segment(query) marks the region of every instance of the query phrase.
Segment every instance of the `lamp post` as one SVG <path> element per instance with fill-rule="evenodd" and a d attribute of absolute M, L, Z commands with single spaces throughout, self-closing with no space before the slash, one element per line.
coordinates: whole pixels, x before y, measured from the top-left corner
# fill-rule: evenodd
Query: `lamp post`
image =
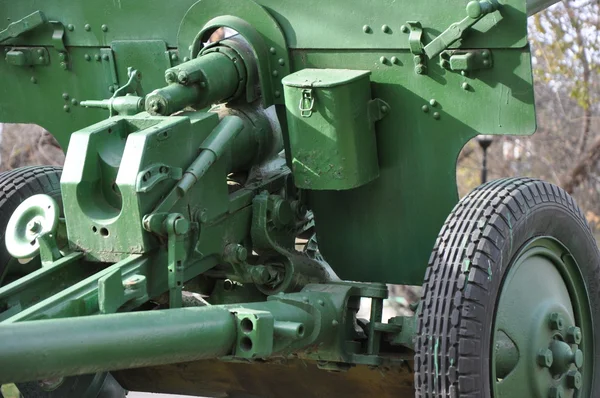
<path fill-rule="evenodd" d="M 482 149 L 483 155 L 482 161 L 481 178 L 481 184 L 487 183 L 487 151 L 493 141 L 493 135 L 477 135 L 477 141 Z"/>

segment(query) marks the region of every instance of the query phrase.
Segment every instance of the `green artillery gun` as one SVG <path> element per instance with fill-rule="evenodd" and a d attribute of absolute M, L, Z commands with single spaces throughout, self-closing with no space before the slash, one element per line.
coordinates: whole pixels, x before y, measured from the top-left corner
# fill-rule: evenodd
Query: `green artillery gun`
<path fill-rule="evenodd" d="M 0 174 L 0 225 L 6 243 L 0 249 L 0 383 L 15 383 L 25 397 L 121 397 L 129 390 L 231 397 L 555 397 L 589 398 L 600 394 L 597 360 L 600 355 L 600 255 L 581 211 L 563 190 L 540 180 L 517 178 L 489 182 L 458 201 L 455 178 L 456 158 L 465 143 L 478 134 L 532 134 L 536 127 L 526 18 L 556 1 L 419 1 L 143 0 L 31 1 L 1 0 L 0 5 L 0 121 L 36 123 L 48 129 L 66 151 L 65 169 L 40 166 Z M 414 304 L 415 315 L 382 319 L 382 308 L 390 284 L 423 285 L 422 299 Z M 362 298 L 371 298 L 369 320 L 357 317 Z M 233 34 L 215 41 L 212 33 L 225 29 Z"/>

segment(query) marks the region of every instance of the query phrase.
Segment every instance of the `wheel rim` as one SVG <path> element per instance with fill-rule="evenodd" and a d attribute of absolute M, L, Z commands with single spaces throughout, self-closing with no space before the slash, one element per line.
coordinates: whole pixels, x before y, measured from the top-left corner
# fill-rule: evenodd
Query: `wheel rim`
<path fill-rule="evenodd" d="M 570 252 L 555 238 L 541 237 L 530 240 L 517 254 L 502 284 L 498 301 L 491 350 L 491 382 L 494 398 L 503 398 L 519 396 L 561 398 L 590 396 L 593 373 L 593 335 L 590 306 L 584 282 L 576 262 Z"/>

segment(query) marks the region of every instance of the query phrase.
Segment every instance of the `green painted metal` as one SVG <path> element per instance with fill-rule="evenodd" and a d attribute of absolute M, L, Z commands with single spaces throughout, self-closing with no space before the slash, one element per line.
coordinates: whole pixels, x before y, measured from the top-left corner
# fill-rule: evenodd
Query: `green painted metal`
<path fill-rule="evenodd" d="M 372 100 L 370 89 L 369 71 L 338 70 L 330 69 L 304 69 L 284 78 L 286 104 L 293 172 L 297 187 L 312 190 L 342 190 L 355 188 L 366 184 L 379 176 L 374 120 L 369 111 L 369 105 Z M 389 112 L 386 106 L 385 111 Z"/>
<path fill-rule="evenodd" d="M 34 244 L 23 257 L 40 254 L 42 268 L 0 290 L 0 369 L 0 382 L 18 382 L 208 359 L 258 364 L 277 358 L 300 358 L 324 370 L 351 372 L 354 366 L 362 369 L 350 385 L 373 382 L 364 372 L 365 366 L 383 369 L 411 368 L 415 317 L 382 318 L 388 283 L 421 284 L 434 238 L 456 200 L 455 161 L 463 145 L 477 134 L 533 134 L 535 127 L 530 52 L 526 39 L 527 16 L 554 1 L 505 0 L 416 2 L 405 0 L 334 1 L 212 0 L 84 2 L 0 0 L 0 76 L 11 76 L 0 85 L 0 121 L 32 122 L 48 128 L 67 152 L 61 183 L 64 218 L 43 229 L 33 222 L 44 196 L 27 200 L 13 217 L 8 242 Z M 560 388 L 578 384 L 589 386 L 589 319 L 585 319 L 583 292 L 577 292 L 577 277 L 557 265 L 553 274 L 559 287 L 540 295 L 564 306 L 549 313 L 550 322 L 568 324 L 560 339 L 550 342 L 547 331 L 540 332 L 541 349 L 501 328 L 504 316 L 515 311 L 509 304 L 498 318 L 497 352 L 492 365 L 507 382 L 526 354 L 536 374 L 528 387 Z M 236 30 L 236 35 L 207 44 L 215 28 Z M 371 299 L 369 320 L 356 319 L 362 297 Z M 297 251 L 298 236 L 313 235 L 304 251 Z M 524 308 L 535 312 L 536 297 L 525 298 Z M 543 247 L 552 253 L 561 252 L 551 243 Z M 500 302 L 520 295 L 508 292 Z M 251 395 L 262 388 L 242 388 Z M 315 18 L 328 32 L 315 28 Z"/>
<path fill-rule="evenodd" d="M 537 396 L 552 396 L 560 391 L 565 396 L 591 396 L 594 364 L 593 351 L 593 330 L 589 298 L 580 273 L 573 257 L 561 243 L 552 238 L 540 237 L 531 240 L 515 258 L 514 264 L 506 277 L 500 296 L 495 324 L 495 345 L 491 359 L 494 397 L 511 397 L 516 395 Z"/>

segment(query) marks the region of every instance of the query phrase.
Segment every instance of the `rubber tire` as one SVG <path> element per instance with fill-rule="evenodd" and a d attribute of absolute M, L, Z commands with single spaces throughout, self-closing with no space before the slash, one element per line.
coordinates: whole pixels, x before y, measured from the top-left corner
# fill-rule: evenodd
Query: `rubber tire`
<path fill-rule="evenodd" d="M 490 358 L 494 320 L 500 290 L 513 258 L 523 244 L 537 236 L 552 236 L 570 250 L 580 268 L 588 290 L 594 334 L 593 341 L 600 342 L 600 253 L 582 212 L 566 192 L 550 183 L 528 178 L 514 178 L 493 181 L 476 189 L 458 203 L 446 221 L 435 244 L 426 272 L 421 303 L 418 315 L 415 342 L 415 389 L 417 398 L 449 397 L 454 398 L 491 398 Z M 600 377 L 594 377 L 591 397 L 600 395 Z M 599 361 L 600 344 L 594 344 L 594 375 Z M 468 276 L 463 273 L 461 264 L 467 257 L 471 263 Z M 494 276 L 490 281 L 488 277 L 488 263 Z M 512 226 L 512 246 L 510 239 Z"/>
<path fill-rule="evenodd" d="M 60 191 L 60 180 L 62 171 L 62 167 L 50 166 L 32 166 L 15 169 L 10 171 L 0 173 L 0 278 L 3 274 L 8 263 L 13 259 L 7 251 L 4 239 L 8 222 L 11 216 L 18 206 L 26 199 L 37 194 L 46 194 L 52 197 L 56 200 L 60 207 L 62 207 L 62 201 Z"/>

